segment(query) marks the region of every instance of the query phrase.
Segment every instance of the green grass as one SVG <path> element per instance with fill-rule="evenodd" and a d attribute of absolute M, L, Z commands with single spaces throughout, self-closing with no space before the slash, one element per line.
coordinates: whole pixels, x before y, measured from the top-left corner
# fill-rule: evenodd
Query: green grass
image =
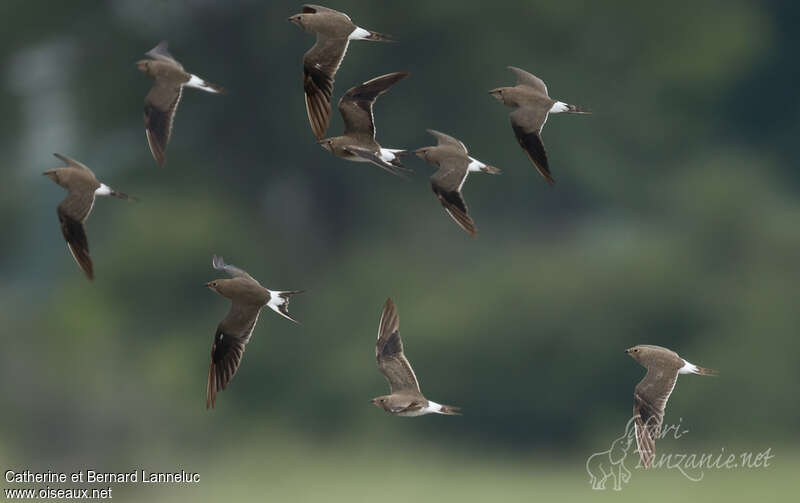
<path fill-rule="evenodd" d="M 786 501 L 792 498 L 797 488 L 796 474 L 800 472 L 800 451 L 791 451 L 789 455 L 780 450 L 768 468 L 743 470 L 707 470 L 702 481 L 692 482 L 675 470 L 644 471 L 634 469 L 630 481 L 617 493 L 610 482 L 606 491 L 591 490 L 584 458 L 550 460 L 541 455 L 527 458 L 506 457 L 496 452 L 484 455 L 425 450 L 414 452 L 407 446 L 393 446 L 388 442 L 381 445 L 353 447 L 329 445 L 317 448 L 307 443 L 293 446 L 277 444 L 254 446 L 248 452 L 230 452 L 202 470 L 202 483 L 198 487 L 149 491 L 152 497 L 162 497 L 161 501 L 259 501 L 282 502 L 368 502 L 391 503 L 456 501 L 461 502 L 527 502 L 531 501 L 560 502 L 604 501 L 667 502 L 674 503 L 677 499 L 715 501 Z"/>

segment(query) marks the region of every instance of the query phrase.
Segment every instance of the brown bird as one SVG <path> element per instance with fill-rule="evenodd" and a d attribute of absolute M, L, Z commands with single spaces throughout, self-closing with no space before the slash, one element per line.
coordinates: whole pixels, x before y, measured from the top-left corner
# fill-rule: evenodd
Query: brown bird
<path fill-rule="evenodd" d="M 666 404 L 675 386 L 679 374 L 694 374 L 712 376 L 719 374 L 716 370 L 700 367 L 685 360 L 667 348 L 651 345 L 637 345 L 624 351 L 647 370 L 646 376 L 635 387 L 633 413 L 637 445 L 642 464 L 646 469 L 650 466 L 655 456 L 655 442 L 660 435 Z"/>
<path fill-rule="evenodd" d="M 92 210 L 96 196 L 112 196 L 132 201 L 137 199 L 115 190 L 97 180 L 95 174 L 84 164 L 63 155 L 57 153 L 53 154 L 65 163 L 64 167 L 48 170 L 42 173 L 67 190 L 67 196 L 59 205 L 57 210 L 62 232 L 71 253 L 77 263 L 91 281 L 94 277 L 93 268 L 84 223 Z"/>
<path fill-rule="evenodd" d="M 393 302 L 389 297 L 384 306 L 379 325 L 379 330 L 376 349 L 377 366 L 389 383 L 391 394 L 377 397 L 372 399 L 373 404 L 391 414 L 400 416 L 413 417 L 434 413 L 449 415 L 460 415 L 460 408 L 447 405 L 441 405 L 425 398 L 421 393 L 417 378 L 403 351 L 403 345 L 399 333 L 399 318 Z"/>
<path fill-rule="evenodd" d="M 370 162 L 395 175 L 404 176 L 411 170 L 403 166 L 400 160 L 401 156 L 407 155 L 407 150 L 382 148 L 375 138 L 376 131 L 374 121 L 373 107 L 377 98 L 397 82 L 407 77 L 410 73 L 404 72 L 395 72 L 372 79 L 358 86 L 351 88 L 339 101 L 338 108 L 344 120 L 345 128 L 344 135 L 320 140 L 319 144 L 334 155 L 347 160 L 358 162 Z"/>
<path fill-rule="evenodd" d="M 472 236 L 476 236 L 477 230 L 473 221 L 468 214 L 468 209 L 461 193 L 462 188 L 470 172 L 482 172 L 492 174 L 499 174 L 500 170 L 469 156 L 466 146 L 460 141 L 444 133 L 429 129 L 429 133 L 437 138 L 437 145 L 418 149 L 415 154 L 438 169 L 431 177 L 431 186 L 433 191 L 446 211 L 460 227 Z"/>
<path fill-rule="evenodd" d="M 497 100 L 514 110 L 510 115 L 512 128 L 519 143 L 541 175 L 552 185 L 555 181 L 550 172 L 547 155 L 541 137 L 541 132 L 549 114 L 564 112 L 578 114 L 591 114 L 588 110 L 549 98 L 547 87 L 541 79 L 521 69 L 509 66 L 508 68 L 517 76 L 517 85 L 513 87 L 501 87 L 489 91 Z"/>
<path fill-rule="evenodd" d="M 390 36 L 355 26 L 347 14 L 325 7 L 314 5 L 303 5 L 302 13 L 291 16 L 288 20 L 308 32 L 316 35 L 316 42 L 303 58 L 304 70 L 304 89 L 307 114 L 313 132 L 318 140 L 323 138 L 330 122 L 331 108 L 330 102 L 333 90 L 334 77 L 343 59 L 351 40 L 391 41 Z"/>
<path fill-rule="evenodd" d="M 167 41 L 162 41 L 145 55 L 152 59 L 139 60 L 136 68 L 155 80 L 154 85 L 145 98 L 144 117 L 147 140 L 153 156 L 160 167 L 164 165 L 167 145 L 170 139 L 175 115 L 182 93 L 184 85 L 213 93 L 224 93 L 224 89 L 220 86 L 208 82 L 184 70 L 183 66 L 167 51 L 168 45 Z"/>
<path fill-rule="evenodd" d="M 298 290 L 292 291 L 273 291 L 265 288 L 245 271 L 234 266 L 225 263 L 222 257 L 214 255 L 212 259 L 212 268 L 226 272 L 232 279 L 219 279 L 206 283 L 207 287 L 232 301 L 230 310 L 225 318 L 218 324 L 211 350 L 211 359 L 208 376 L 206 408 L 214 408 L 218 391 L 224 390 L 237 371 L 246 345 L 249 341 L 261 310 L 266 305 L 282 316 L 297 323 L 288 313 L 289 296 L 303 292 Z"/>

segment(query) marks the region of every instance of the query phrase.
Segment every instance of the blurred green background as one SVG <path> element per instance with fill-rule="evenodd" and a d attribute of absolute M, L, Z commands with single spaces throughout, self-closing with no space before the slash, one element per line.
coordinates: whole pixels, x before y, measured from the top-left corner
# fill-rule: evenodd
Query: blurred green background
<path fill-rule="evenodd" d="M 0 110 L 2 165 L 0 281 L 0 468 L 125 471 L 135 469 L 200 471 L 203 482 L 190 488 L 119 486 L 114 501 L 545 501 L 709 499 L 783 501 L 794 491 L 800 463 L 800 379 L 797 295 L 800 201 L 795 145 L 799 132 L 797 2 L 726 2 L 440 1 L 372 2 L 340 0 L 328 6 L 345 11 L 361 26 L 396 36 L 397 44 L 353 43 L 336 78 L 334 102 L 351 86 L 393 70 L 413 73 L 378 101 L 375 111 L 379 140 L 385 147 L 413 149 L 434 143 L 425 128 L 439 129 L 463 140 L 474 156 L 503 170 L 502 176 L 472 175 L 463 192 L 481 234 L 472 240 L 449 219 L 428 187 L 429 166 L 411 157 L 416 175 L 407 183 L 375 167 L 338 160 L 316 145 L 307 121 L 302 91 L 302 56 L 314 39 L 286 20 L 301 4 L 281 1 L 7 1 L 0 3 Z M 696 483 L 673 470 L 636 471 L 622 492 L 590 490 L 587 456 L 609 448 L 630 417 L 633 388 L 645 371 L 621 351 L 639 342 L 668 346 L 694 363 L 721 370 L 720 379 L 683 376 L 670 400 L 665 423 L 681 423 L 691 434 L 659 443 L 659 453 L 760 452 L 770 447 L 775 457 L 765 470 L 710 470 Z M 300 326 L 264 312 L 237 375 L 211 412 L 204 411 L 206 373 L 214 330 L 229 302 L 202 286 L 219 275 L 209 264 L 217 252 L 273 289 L 307 289 L 290 306 Z M 379 312 L 387 295 L 397 301 L 407 353 L 429 399 L 463 407 L 464 417 L 390 418 L 368 402 L 388 389 L 373 360 Z M 515 82 L 506 65 L 519 66 L 545 79 L 553 98 L 591 108 L 593 116 L 551 116 L 543 134 L 557 186 L 549 188 L 518 147 L 504 109 L 486 91 Z M 142 105 L 152 82 L 133 65 L 162 38 L 187 70 L 229 89 L 224 97 L 187 89 L 178 111 L 165 169 L 156 167 L 143 132 Z M 65 193 L 40 173 L 60 165 L 53 151 L 82 160 L 107 184 L 142 199 L 137 205 L 102 199 L 86 224 L 97 280 L 88 282 L 65 249 L 55 210 Z M 334 108 L 329 135 L 341 134 L 342 120 Z"/>

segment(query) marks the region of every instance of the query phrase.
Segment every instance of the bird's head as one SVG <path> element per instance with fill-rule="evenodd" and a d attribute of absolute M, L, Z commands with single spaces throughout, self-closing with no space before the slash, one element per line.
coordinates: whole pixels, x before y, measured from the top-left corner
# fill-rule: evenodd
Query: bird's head
<path fill-rule="evenodd" d="M 389 410 L 389 397 L 386 395 L 382 396 L 381 396 L 374 398 L 371 400 L 372 404 L 387 411 Z"/>
<path fill-rule="evenodd" d="M 59 180 L 58 171 L 57 169 L 51 169 L 42 173 L 43 176 L 46 176 L 56 183 L 59 184 Z"/>
<path fill-rule="evenodd" d="M 288 20 L 302 29 L 306 29 L 307 24 L 305 22 L 305 17 L 309 16 L 308 15 L 308 14 L 297 14 L 288 18 Z"/>
<path fill-rule="evenodd" d="M 136 63 L 137 69 L 142 72 L 148 75 L 150 75 L 150 65 L 151 61 L 144 59 L 146 60 L 141 60 Z"/>
<path fill-rule="evenodd" d="M 625 350 L 626 355 L 627 354 L 636 361 L 641 363 L 643 358 L 648 354 L 649 348 L 646 346 L 641 345 L 637 345 L 632 347 Z"/>
<path fill-rule="evenodd" d="M 333 152 L 333 139 L 331 138 L 326 138 L 318 141 L 317 142 L 321 147 L 330 152 Z"/>
<path fill-rule="evenodd" d="M 205 284 L 206 287 L 224 297 L 230 298 L 230 292 L 229 283 L 233 280 L 229 279 L 218 279 L 209 282 Z"/>
<path fill-rule="evenodd" d="M 489 93 L 491 95 L 496 99 L 503 104 L 507 106 L 513 106 L 513 103 L 510 90 L 512 88 L 505 87 L 501 87 L 490 90 Z"/>
<path fill-rule="evenodd" d="M 415 155 L 417 155 L 420 159 L 427 160 L 427 158 L 428 152 L 434 147 L 423 147 L 414 151 Z"/>

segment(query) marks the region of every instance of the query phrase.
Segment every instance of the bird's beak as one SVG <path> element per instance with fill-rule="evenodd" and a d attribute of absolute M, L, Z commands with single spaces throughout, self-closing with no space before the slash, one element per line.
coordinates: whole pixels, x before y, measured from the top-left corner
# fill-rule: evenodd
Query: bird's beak
<path fill-rule="evenodd" d="M 629 354 L 630 353 L 630 349 L 625 349 L 624 352 L 625 354 Z"/>
<path fill-rule="evenodd" d="M 211 288 L 211 282 L 208 282 L 203 285 L 203 286 L 209 288 Z"/>

